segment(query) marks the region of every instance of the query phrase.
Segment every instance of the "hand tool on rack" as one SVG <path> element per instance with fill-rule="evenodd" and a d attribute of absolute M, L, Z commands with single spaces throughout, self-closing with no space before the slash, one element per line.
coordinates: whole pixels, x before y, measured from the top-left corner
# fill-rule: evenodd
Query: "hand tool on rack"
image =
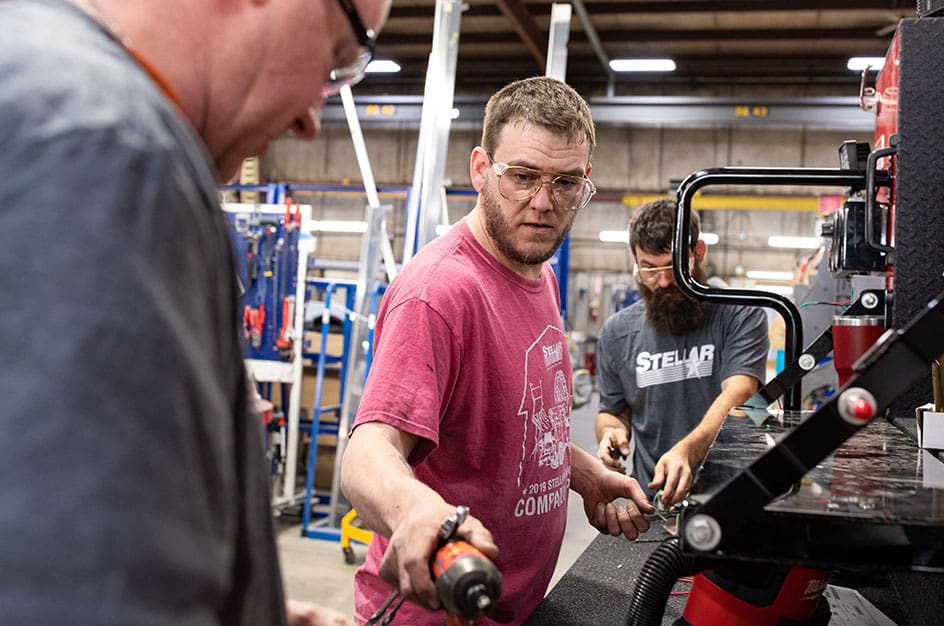
<path fill-rule="evenodd" d="M 292 359 L 293 355 L 294 335 L 294 310 L 295 296 L 287 296 L 282 298 L 282 323 L 278 338 L 276 340 L 276 348 L 278 349 L 280 358 L 287 361 Z"/>
<path fill-rule="evenodd" d="M 245 336 L 247 341 L 253 348 L 257 349 L 261 346 L 263 329 L 265 322 L 265 308 L 264 304 L 253 307 L 246 305 L 244 309 L 243 326 Z"/>
<path fill-rule="evenodd" d="M 446 626 L 474 626 L 481 623 L 481 618 L 493 609 L 501 593 L 502 578 L 495 565 L 476 548 L 467 542 L 455 538 L 456 531 L 468 516 L 469 508 L 461 505 L 441 525 L 439 533 L 439 546 L 430 564 L 431 572 L 436 585 L 437 594 L 446 611 Z M 377 624 L 382 626 L 390 624 L 405 599 L 395 590 L 366 623 L 370 626 Z"/>

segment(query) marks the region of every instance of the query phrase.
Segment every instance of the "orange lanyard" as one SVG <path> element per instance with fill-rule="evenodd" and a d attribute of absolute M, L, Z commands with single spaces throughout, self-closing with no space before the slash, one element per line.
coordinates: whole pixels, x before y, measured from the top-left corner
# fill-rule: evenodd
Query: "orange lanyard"
<path fill-rule="evenodd" d="M 119 39 L 118 41 L 152 78 L 164 94 L 176 105 L 179 110 L 183 111 L 182 105 L 176 93 L 166 79 L 147 59 L 131 46 Z"/>

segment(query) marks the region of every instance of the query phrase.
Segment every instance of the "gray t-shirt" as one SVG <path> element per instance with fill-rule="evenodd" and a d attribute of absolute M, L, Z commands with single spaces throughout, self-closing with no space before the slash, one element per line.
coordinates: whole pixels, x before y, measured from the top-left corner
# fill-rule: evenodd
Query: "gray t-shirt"
<path fill-rule="evenodd" d="M 769 343 L 765 313 L 759 308 L 713 305 L 709 307 L 704 323 L 699 329 L 683 336 L 675 336 L 657 331 L 646 323 L 645 301 L 640 300 L 607 319 L 601 330 L 597 347 L 598 361 L 597 384 L 600 396 L 600 411 L 618 415 L 628 408 L 632 411 L 632 430 L 635 443 L 632 473 L 644 488 L 651 481 L 657 460 L 697 425 L 721 390 L 721 382 L 731 376 L 741 374 L 752 376 L 763 383 Z"/>
<path fill-rule="evenodd" d="M 259 420 L 247 410 L 247 387 L 239 338 L 234 260 L 210 160 L 194 131 L 131 56 L 95 22 L 63 0 L 5 0 L 0 3 L 0 253 L 0 354 L 3 360 L 0 401 L 0 622 L 12 624 L 128 625 L 167 624 L 281 624 L 285 618 Z"/>

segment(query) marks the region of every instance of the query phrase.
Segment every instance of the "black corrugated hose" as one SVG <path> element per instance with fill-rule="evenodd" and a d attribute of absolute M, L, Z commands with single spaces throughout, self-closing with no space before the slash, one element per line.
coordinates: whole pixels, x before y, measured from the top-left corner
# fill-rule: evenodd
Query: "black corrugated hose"
<path fill-rule="evenodd" d="M 667 538 L 647 559 L 641 571 L 633 593 L 628 622 L 629 626 L 660 626 L 666 605 L 671 591 L 679 577 L 693 574 L 701 570 L 694 558 L 684 556 L 681 551 L 679 537 Z"/>

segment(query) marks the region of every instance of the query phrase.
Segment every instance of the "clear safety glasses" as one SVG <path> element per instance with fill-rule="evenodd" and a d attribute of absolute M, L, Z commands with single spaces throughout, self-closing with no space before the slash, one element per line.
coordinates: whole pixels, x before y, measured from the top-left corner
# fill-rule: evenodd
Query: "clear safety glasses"
<path fill-rule="evenodd" d="M 596 188 L 589 178 L 543 171 L 521 166 L 493 162 L 491 155 L 487 155 L 498 180 L 498 191 L 504 198 L 514 201 L 526 201 L 538 194 L 542 187 L 547 186 L 553 204 L 558 209 L 575 211 L 585 207 L 596 192 Z"/>

